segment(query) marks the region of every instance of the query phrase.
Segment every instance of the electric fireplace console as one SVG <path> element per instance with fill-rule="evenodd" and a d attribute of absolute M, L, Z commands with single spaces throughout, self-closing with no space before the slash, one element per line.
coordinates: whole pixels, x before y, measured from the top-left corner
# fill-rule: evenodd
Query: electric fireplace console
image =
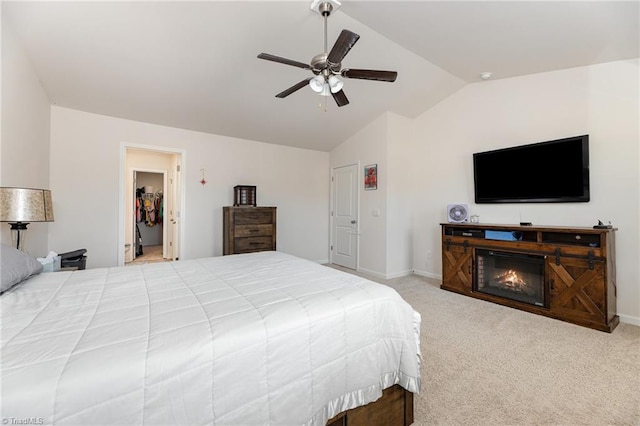
<path fill-rule="evenodd" d="M 597 229 L 582 227 L 527 226 L 468 223 L 461 224 L 441 223 L 442 235 L 443 289 L 603 331 L 612 332 L 620 321 L 616 313 L 615 258 L 615 229 Z"/>

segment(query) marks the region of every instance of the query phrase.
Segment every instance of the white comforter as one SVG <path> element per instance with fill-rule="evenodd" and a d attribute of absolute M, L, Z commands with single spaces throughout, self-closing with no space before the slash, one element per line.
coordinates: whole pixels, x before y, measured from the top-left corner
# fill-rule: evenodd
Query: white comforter
<path fill-rule="evenodd" d="M 342 411 L 378 399 L 382 389 L 397 383 L 413 392 L 419 391 L 419 315 L 391 288 L 279 252 L 258 253 L 166 263 L 41 274 L 30 279 L 2 295 L 2 395 L 1 416 L 9 425 L 28 418 L 35 424 L 235 425 L 286 424 L 324 425 L 327 419 Z"/>

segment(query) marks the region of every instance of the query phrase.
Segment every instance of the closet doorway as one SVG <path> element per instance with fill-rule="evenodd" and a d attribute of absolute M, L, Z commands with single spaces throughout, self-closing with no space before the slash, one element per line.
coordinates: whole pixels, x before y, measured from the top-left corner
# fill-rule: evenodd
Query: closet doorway
<path fill-rule="evenodd" d="M 182 252 L 182 237 L 183 225 L 180 220 L 180 214 L 183 209 L 183 182 L 181 178 L 181 168 L 183 167 L 184 153 L 180 151 L 173 152 L 159 148 L 139 145 L 128 145 L 123 143 L 121 154 L 121 217 L 120 221 L 121 243 L 119 251 L 119 265 L 141 263 L 179 260 Z"/>
<path fill-rule="evenodd" d="M 134 205 L 134 240 L 132 248 L 132 263 L 144 263 L 173 260 L 172 245 L 165 244 L 165 209 L 166 175 L 166 171 L 140 170 L 133 169 Z"/>

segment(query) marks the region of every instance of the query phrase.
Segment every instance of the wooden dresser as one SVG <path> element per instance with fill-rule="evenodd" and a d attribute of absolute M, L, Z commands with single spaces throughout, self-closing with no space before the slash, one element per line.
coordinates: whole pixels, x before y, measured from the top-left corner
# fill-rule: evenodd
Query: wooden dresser
<path fill-rule="evenodd" d="M 276 250 L 276 207 L 231 206 L 223 207 L 223 255 L 236 254 L 263 251 Z"/>

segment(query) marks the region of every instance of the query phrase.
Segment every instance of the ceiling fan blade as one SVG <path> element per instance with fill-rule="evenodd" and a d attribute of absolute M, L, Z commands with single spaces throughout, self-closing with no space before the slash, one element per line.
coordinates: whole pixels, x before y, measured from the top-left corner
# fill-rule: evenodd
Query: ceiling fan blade
<path fill-rule="evenodd" d="M 342 89 L 336 93 L 332 93 L 332 95 L 338 107 L 341 107 L 346 105 L 350 103 Z"/>
<path fill-rule="evenodd" d="M 300 62 L 281 57 L 265 53 L 260 53 L 257 57 L 261 59 L 267 60 L 280 63 L 297 67 L 309 70 L 311 70 L 310 65 Z"/>
<path fill-rule="evenodd" d="M 293 93 L 308 85 L 308 84 L 312 77 L 305 79 L 285 90 L 281 92 L 276 95 L 277 98 L 284 98 Z"/>
<path fill-rule="evenodd" d="M 348 30 L 344 29 L 340 34 L 334 45 L 328 55 L 327 61 L 334 65 L 340 63 L 360 37 L 359 35 Z"/>
<path fill-rule="evenodd" d="M 346 78 L 360 79 L 393 82 L 397 79 L 397 72 L 393 71 L 368 70 L 362 69 L 344 69 L 341 71 L 341 75 Z"/>

